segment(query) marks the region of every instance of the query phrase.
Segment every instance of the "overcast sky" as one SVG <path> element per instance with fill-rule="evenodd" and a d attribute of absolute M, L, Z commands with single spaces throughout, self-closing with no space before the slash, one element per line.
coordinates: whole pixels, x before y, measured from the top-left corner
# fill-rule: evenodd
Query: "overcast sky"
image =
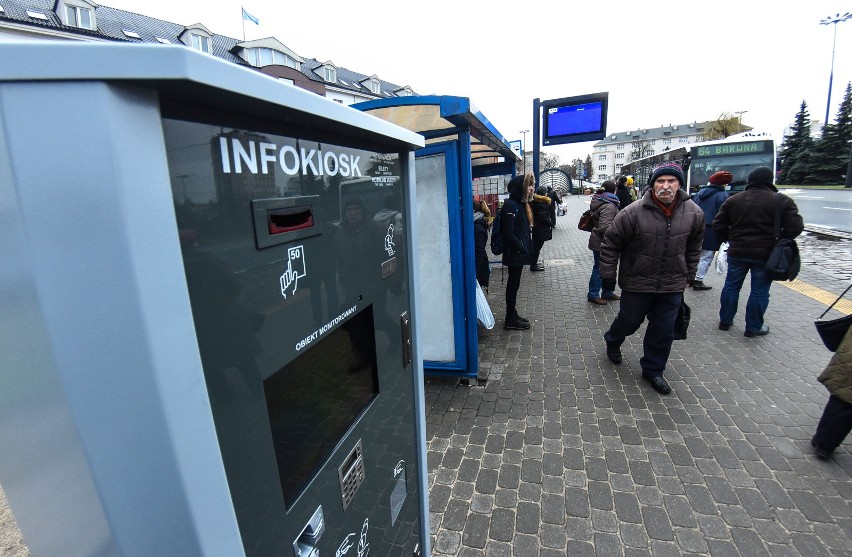
<path fill-rule="evenodd" d="M 502 1 L 444 0 L 413 2 L 394 0 L 341 1 L 223 0 L 105 0 L 102 4 L 186 25 L 200 22 L 214 33 L 243 39 L 242 6 L 260 21 L 258 25 L 245 21 L 246 40 L 274 36 L 302 57 L 310 57 L 402 85 L 410 85 L 417 93 L 467 96 L 508 140 L 521 139 L 520 130 L 532 129 L 532 101 L 609 91 L 608 133 L 714 119 L 722 113 L 743 111 L 743 123 L 773 134 L 778 140 L 805 100 L 812 118 L 824 120 L 831 64 L 833 32 L 837 29 L 830 117 L 833 121 L 847 83 L 852 79 L 852 20 L 834 25 L 819 25 L 822 19 L 852 10 L 849 0 L 812 0 L 792 3 L 763 0 L 560 2 L 549 0 Z M 592 142 L 546 149 L 559 155 L 563 163 L 591 152 Z M 532 133 L 527 134 L 528 149 L 532 149 Z"/>

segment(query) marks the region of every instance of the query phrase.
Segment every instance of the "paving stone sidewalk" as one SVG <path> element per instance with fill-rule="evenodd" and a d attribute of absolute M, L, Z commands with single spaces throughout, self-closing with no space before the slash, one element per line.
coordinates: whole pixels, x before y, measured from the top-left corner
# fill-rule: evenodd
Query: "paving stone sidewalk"
<path fill-rule="evenodd" d="M 852 440 L 847 440 L 827 463 L 814 458 L 809 443 L 828 396 L 816 378 L 831 356 L 818 339 L 812 322 L 827 306 L 779 284 L 773 285 L 767 319 L 773 331 L 764 338 L 743 337 L 744 294 L 734 326 L 727 332 L 717 330 L 721 275 L 712 271 L 705 280 L 714 290 L 685 293 L 693 311 L 688 340 L 675 342 L 666 375 L 674 392 L 661 397 L 639 378 L 643 328 L 624 343 L 624 364 L 614 367 L 605 356 L 601 337 L 617 313 L 617 303 L 595 307 L 585 300 L 592 260 L 585 233 L 575 228 L 589 197 L 569 197 L 569 214 L 559 219 L 554 239 L 543 247 L 546 272 L 523 274 L 519 311 L 533 322 L 530 331 L 503 331 L 503 285 L 499 268 L 492 276 L 489 298 L 498 325 L 490 331 L 480 328 L 480 383 L 471 387 L 450 379 L 429 378 L 426 392 L 429 480 L 433 555 L 468 557 L 696 555 L 733 556 L 847 556 L 852 554 Z M 846 285 L 835 270 L 807 263 L 799 279 L 838 294 Z"/>

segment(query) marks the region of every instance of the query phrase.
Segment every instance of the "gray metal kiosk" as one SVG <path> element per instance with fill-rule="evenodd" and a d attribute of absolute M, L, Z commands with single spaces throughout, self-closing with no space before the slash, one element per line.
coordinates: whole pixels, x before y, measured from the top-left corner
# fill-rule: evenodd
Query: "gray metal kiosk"
<path fill-rule="evenodd" d="M 16 62 L 0 66 L 0 356 L 0 482 L 33 555 L 226 555 L 319 557 L 412 556 L 429 554 L 422 368 L 415 339 L 417 253 L 412 248 L 415 149 L 424 146 L 421 136 L 307 92 L 183 47 L 53 43 L 0 45 L 0 57 Z"/>

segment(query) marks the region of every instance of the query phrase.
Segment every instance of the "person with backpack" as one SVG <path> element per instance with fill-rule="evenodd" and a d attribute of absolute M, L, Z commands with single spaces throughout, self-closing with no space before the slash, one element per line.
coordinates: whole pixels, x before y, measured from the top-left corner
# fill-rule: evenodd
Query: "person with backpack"
<path fill-rule="evenodd" d="M 511 330 L 524 330 L 530 328 L 530 322 L 518 314 L 516 306 L 523 268 L 529 261 L 531 242 L 531 218 L 528 214 L 528 204 L 524 201 L 531 193 L 535 181 L 532 173 L 521 176 L 516 176 L 509 182 L 507 189 L 509 194 L 495 220 L 500 224 L 492 229 L 492 251 L 497 255 L 502 254 L 502 262 L 508 269 L 508 277 L 506 285 L 506 312 L 504 328 Z M 495 235 L 499 235 L 498 245 L 495 252 Z"/>
<path fill-rule="evenodd" d="M 590 303 L 598 305 L 606 305 L 609 300 L 615 301 L 621 298 L 611 290 L 603 289 L 599 272 L 601 242 L 607 229 L 618 213 L 620 205 L 620 199 L 615 195 L 616 184 L 611 180 L 605 180 L 602 186 L 602 190 L 591 197 L 590 207 L 593 217 L 594 226 L 590 232 L 588 247 L 592 252 L 594 261 L 589 283 L 587 298 Z"/>

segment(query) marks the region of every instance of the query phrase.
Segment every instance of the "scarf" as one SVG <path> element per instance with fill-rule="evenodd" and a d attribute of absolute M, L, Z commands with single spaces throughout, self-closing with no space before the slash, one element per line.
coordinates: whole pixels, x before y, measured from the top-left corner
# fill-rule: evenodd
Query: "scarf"
<path fill-rule="evenodd" d="M 655 203 L 662 211 L 667 218 L 671 218 L 678 201 L 678 196 L 676 192 L 674 199 L 671 204 L 667 206 L 659 200 L 654 192 L 652 190 L 652 197 Z"/>

